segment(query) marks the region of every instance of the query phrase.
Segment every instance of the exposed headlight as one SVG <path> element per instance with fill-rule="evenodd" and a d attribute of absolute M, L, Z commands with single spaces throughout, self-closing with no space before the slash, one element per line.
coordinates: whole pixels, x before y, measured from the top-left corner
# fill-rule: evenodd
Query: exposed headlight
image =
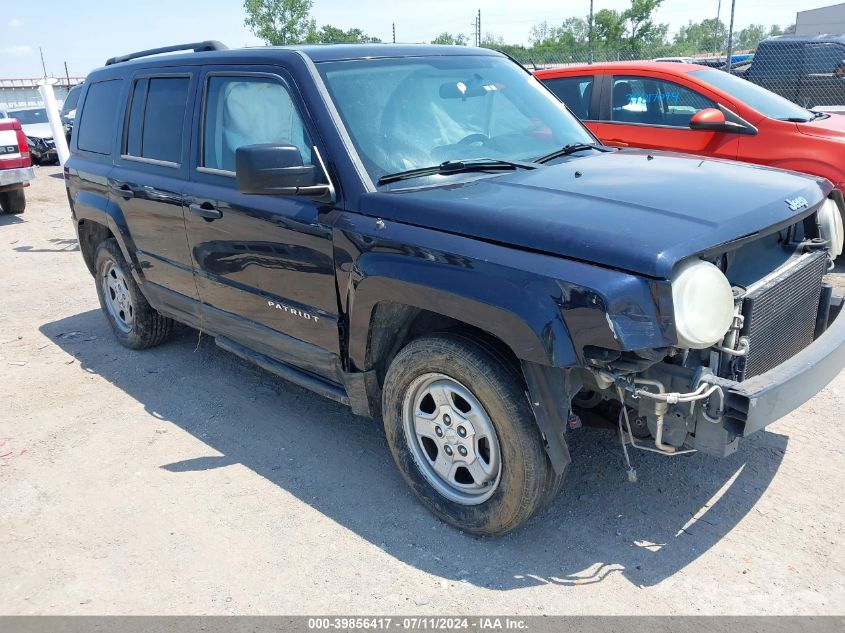
<path fill-rule="evenodd" d="M 708 262 L 694 259 L 683 263 L 675 270 L 672 281 L 672 290 L 676 330 L 678 335 L 678 345 L 684 348 L 703 349 L 711 346 L 722 340 L 732 323 L 734 316 L 734 300 L 730 283 L 723 273 L 714 265 Z"/>
<path fill-rule="evenodd" d="M 832 260 L 836 258 L 843 253 L 843 240 L 845 240 L 845 228 L 843 228 L 843 219 L 835 199 L 829 198 L 824 203 L 818 212 L 818 220 L 820 232 L 820 237 L 828 242 L 828 249 Z"/>

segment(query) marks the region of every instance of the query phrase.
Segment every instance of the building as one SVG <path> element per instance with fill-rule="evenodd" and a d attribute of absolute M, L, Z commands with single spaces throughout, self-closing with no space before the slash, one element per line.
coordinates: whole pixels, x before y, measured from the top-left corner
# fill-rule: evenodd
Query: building
<path fill-rule="evenodd" d="M 24 79 L 0 79 L 0 108 L 12 108 L 22 106 L 29 106 L 40 105 L 42 101 L 38 88 L 38 82 L 43 80 L 40 78 L 28 78 Z M 67 78 L 56 78 L 54 89 L 57 102 L 62 103 L 70 87 L 83 82 L 83 77 L 73 77 Z"/>
<path fill-rule="evenodd" d="M 812 36 L 826 34 L 845 34 L 845 2 L 835 5 L 798 12 L 796 16 L 796 27 L 795 34 L 801 36 Z"/>

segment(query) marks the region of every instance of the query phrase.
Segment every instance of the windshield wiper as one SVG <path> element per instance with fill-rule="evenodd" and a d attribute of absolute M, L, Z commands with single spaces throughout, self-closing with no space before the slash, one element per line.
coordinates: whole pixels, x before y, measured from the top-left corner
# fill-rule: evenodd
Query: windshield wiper
<path fill-rule="evenodd" d="M 593 150 L 601 152 L 609 152 L 613 149 L 596 143 L 584 143 L 578 142 L 565 145 L 560 149 L 546 155 L 540 157 L 534 160 L 535 163 L 542 164 L 561 157 L 568 156 L 576 152 L 588 150 Z"/>
<path fill-rule="evenodd" d="M 457 160 L 446 161 L 440 164 L 398 172 L 381 176 L 378 181 L 379 186 L 399 181 L 432 175 L 448 175 L 462 173 L 489 171 L 500 171 L 522 169 L 536 169 L 538 165 L 531 163 L 483 158 L 479 159 Z"/>

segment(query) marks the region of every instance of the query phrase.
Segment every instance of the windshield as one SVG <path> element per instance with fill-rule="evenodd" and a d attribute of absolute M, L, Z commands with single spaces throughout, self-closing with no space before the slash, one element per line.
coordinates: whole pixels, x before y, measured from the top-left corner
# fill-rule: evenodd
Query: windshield
<path fill-rule="evenodd" d="M 595 139 L 565 107 L 529 74 L 508 59 L 491 56 L 461 56 L 448 56 L 323 62 L 317 65 L 335 104 L 368 172 L 374 181 L 383 175 L 453 161 L 483 158 L 513 161 L 535 159 L 571 143 L 593 143 Z"/>
<path fill-rule="evenodd" d="M 717 69 L 705 69 L 691 72 L 690 74 L 733 96 L 766 117 L 781 120 L 794 120 L 809 121 L 814 117 L 813 113 L 774 93 L 746 80 Z"/>
<path fill-rule="evenodd" d="M 64 115 L 71 111 L 76 109 L 79 97 L 81 93 L 82 85 L 77 85 L 70 89 L 62 106 L 61 113 Z"/>
<path fill-rule="evenodd" d="M 23 125 L 29 124 L 46 123 L 48 122 L 47 113 L 45 108 L 16 110 L 9 112 L 9 116 L 18 120 Z"/>

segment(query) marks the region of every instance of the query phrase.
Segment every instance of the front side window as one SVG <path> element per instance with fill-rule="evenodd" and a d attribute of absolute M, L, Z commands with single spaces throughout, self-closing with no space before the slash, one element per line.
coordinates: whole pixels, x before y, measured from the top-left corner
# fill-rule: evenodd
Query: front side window
<path fill-rule="evenodd" d="M 648 77 L 626 76 L 617 76 L 613 78 L 611 120 L 617 122 L 647 125 L 679 127 L 688 128 L 691 117 L 699 110 L 716 107 L 715 102 L 697 92 L 673 82 Z"/>
<path fill-rule="evenodd" d="M 581 119 L 588 119 L 594 81 L 593 76 L 579 76 L 577 77 L 562 77 L 543 80 L 544 84 L 562 101 L 567 105 L 571 112 Z"/>
<path fill-rule="evenodd" d="M 370 176 L 375 180 L 384 175 L 404 170 L 428 167 L 445 162 L 477 159 L 530 160 L 552 152 L 569 143 L 590 143 L 596 141 L 555 97 L 534 78 L 510 60 L 494 56 L 462 55 L 322 62 L 317 67 Z"/>
<path fill-rule="evenodd" d="M 189 77 L 154 77 L 136 80 L 134 88 L 130 108 L 125 151 L 126 155 L 177 164 L 181 162 L 185 114 L 187 105 L 190 81 Z"/>
<path fill-rule="evenodd" d="M 241 76 L 212 76 L 208 78 L 203 128 L 203 167 L 235 172 L 235 151 L 242 146 L 270 143 L 292 145 L 299 149 L 304 164 L 311 164 L 311 143 L 302 120 L 288 91 L 280 82 L 272 78 Z"/>

